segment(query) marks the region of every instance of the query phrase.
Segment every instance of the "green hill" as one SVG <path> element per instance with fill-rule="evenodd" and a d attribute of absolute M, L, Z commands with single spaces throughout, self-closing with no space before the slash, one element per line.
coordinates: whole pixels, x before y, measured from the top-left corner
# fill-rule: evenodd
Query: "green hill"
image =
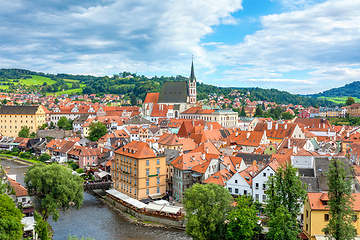
<path fill-rule="evenodd" d="M 150 78 L 132 73 L 126 72 L 115 74 L 111 77 L 107 76 L 99 77 L 88 75 L 75 75 L 62 73 L 56 74 L 50 74 L 20 69 L 0 69 L 0 81 L 3 91 L 12 92 L 40 92 L 47 95 L 74 94 L 93 94 L 93 93 L 101 95 L 106 94 L 123 94 L 129 97 L 134 94 L 138 99 L 145 99 L 146 93 L 151 92 L 159 92 L 164 82 L 171 81 L 187 81 L 188 78 L 180 75 L 168 77 L 163 76 L 159 77 L 155 76 Z M 241 95 L 257 101 L 263 100 L 280 104 L 288 104 L 308 106 L 334 106 L 336 103 L 323 99 L 317 99 L 304 96 L 296 95 L 274 89 L 250 88 L 224 88 L 198 82 L 197 86 L 198 100 L 207 99 L 209 94 L 214 93 L 228 97 L 229 93 L 236 89 Z"/>
<path fill-rule="evenodd" d="M 345 86 L 337 88 L 333 88 L 317 94 L 309 95 L 312 97 L 318 98 L 321 97 L 334 97 L 332 98 L 341 97 L 349 97 L 360 98 L 360 81 L 355 81 L 353 82 L 345 85 Z"/>

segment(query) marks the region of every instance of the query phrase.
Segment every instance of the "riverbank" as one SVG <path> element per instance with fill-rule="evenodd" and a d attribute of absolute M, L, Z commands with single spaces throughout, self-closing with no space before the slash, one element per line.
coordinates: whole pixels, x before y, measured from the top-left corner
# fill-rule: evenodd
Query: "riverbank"
<path fill-rule="evenodd" d="M 5 154 L 0 154 L 0 161 L 3 158 L 7 160 L 15 161 L 19 163 L 21 163 L 27 165 L 32 165 L 32 164 L 40 162 L 40 161 L 31 160 L 27 159 L 19 158 L 21 157 Z"/>
<path fill-rule="evenodd" d="M 102 202 L 106 204 L 115 212 L 120 215 L 129 222 L 137 225 L 141 225 L 147 227 L 153 227 L 178 230 L 185 231 L 185 227 L 182 227 L 182 221 L 172 221 L 167 224 L 166 223 L 163 219 L 155 217 L 145 216 L 139 215 L 138 213 L 134 212 L 130 209 L 120 204 L 115 202 L 111 199 L 106 196 L 107 195 L 102 195 L 94 191 L 90 191 L 87 193 L 89 193 L 98 199 Z M 144 219 L 140 219 L 141 216 Z"/>

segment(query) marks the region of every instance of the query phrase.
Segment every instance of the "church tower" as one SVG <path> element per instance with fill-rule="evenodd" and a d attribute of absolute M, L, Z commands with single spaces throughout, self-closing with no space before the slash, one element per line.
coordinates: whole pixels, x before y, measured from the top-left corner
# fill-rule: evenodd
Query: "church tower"
<path fill-rule="evenodd" d="M 189 79 L 188 85 L 189 101 L 190 104 L 196 104 L 197 100 L 196 84 L 196 80 L 195 76 L 194 71 L 193 61 L 192 60 L 191 73 Z"/>

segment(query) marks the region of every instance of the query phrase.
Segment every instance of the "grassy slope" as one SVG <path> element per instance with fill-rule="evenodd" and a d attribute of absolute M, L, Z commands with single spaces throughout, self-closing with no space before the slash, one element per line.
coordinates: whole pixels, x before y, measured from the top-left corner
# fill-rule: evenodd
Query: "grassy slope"
<path fill-rule="evenodd" d="M 33 74 L 31 79 L 24 79 L 20 80 L 21 83 L 27 85 L 41 85 L 45 82 L 47 82 L 47 84 L 54 84 L 56 81 L 50 79 L 50 78 L 34 75 Z"/>
<path fill-rule="evenodd" d="M 319 99 L 324 99 L 335 102 L 337 104 L 345 104 L 347 99 L 349 98 L 345 96 L 346 97 L 319 97 Z M 354 98 L 356 102 L 360 102 L 360 99 L 355 97 Z"/>

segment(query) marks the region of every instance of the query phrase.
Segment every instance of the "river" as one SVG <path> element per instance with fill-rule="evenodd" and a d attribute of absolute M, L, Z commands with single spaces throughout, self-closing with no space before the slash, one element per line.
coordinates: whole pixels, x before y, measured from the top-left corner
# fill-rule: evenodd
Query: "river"
<path fill-rule="evenodd" d="M 79 210 L 72 208 L 65 212 L 60 212 L 60 216 L 58 222 L 53 222 L 50 216 L 49 222 L 52 226 L 54 233 L 53 240 L 66 240 L 69 235 L 80 237 L 90 237 L 99 240 L 117 240 L 123 239 L 130 240 L 134 239 L 139 240 L 186 239 L 192 239 L 184 233 L 186 232 L 171 229 L 148 227 L 127 222 L 121 215 L 116 213 L 104 203 L 88 193 L 84 192 L 84 199 L 83 204 Z M 27 166 L 10 160 L 1 160 L 1 164 L 9 174 L 16 174 L 18 182 L 24 185 L 24 177 L 23 173 L 27 170 Z M 5 168 L 10 166 L 10 169 Z"/>

